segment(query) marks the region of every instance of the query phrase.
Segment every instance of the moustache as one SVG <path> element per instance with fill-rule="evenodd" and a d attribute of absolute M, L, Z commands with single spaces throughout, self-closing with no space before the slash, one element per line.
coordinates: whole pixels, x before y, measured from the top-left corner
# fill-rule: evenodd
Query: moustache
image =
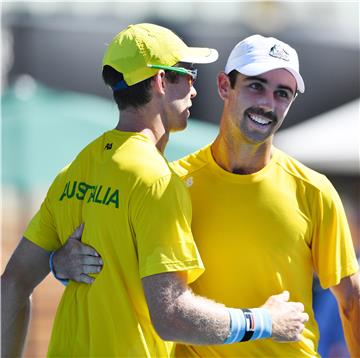
<path fill-rule="evenodd" d="M 247 114 L 250 112 L 257 115 L 270 119 L 272 121 L 276 121 L 277 123 L 277 117 L 274 112 L 270 111 L 269 112 L 265 112 L 263 109 L 256 107 L 250 107 L 252 108 L 248 108 L 245 112 Z"/>

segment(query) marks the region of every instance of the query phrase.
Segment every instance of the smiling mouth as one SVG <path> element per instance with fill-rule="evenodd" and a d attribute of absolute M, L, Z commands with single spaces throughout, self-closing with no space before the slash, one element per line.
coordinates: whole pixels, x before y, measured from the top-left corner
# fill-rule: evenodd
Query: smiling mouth
<path fill-rule="evenodd" d="M 247 114 L 250 119 L 257 124 L 262 125 L 264 126 L 269 124 L 273 122 L 272 120 L 266 117 L 261 116 L 256 114 L 249 113 Z"/>

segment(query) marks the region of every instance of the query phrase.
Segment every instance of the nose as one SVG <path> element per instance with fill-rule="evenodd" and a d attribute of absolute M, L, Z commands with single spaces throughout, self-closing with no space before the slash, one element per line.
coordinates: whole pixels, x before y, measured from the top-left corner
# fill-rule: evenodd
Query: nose
<path fill-rule="evenodd" d="M 269 112 L 274 111 L 275 103 L 274 96 L 272 92 L 271 91 L 267 91 L 262 97 L 259 102 L 259 106 L 261 106 L 264 110 L 265 112 Z"/>
<path fill-rule="evenodd" d="M 197 92 L 194 86 L 191 86 L 190 95 L 191 100 L 192 98 L 196 97 L 197 93 Z"/>

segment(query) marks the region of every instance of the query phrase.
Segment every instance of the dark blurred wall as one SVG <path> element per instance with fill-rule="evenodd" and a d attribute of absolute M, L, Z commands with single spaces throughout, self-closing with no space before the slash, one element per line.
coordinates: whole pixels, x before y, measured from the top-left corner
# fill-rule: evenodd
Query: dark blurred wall
<path fill-rule="evenodd" d="M 18 74 L 27 73 L 47 85 L 56 88 L 76 91 L 110 97 L 110 92 L 103 84 L 101 78 L 101 60 L 107 44 L 117 32 L 129 24 L 114 17 L 77 17 L 73 15 L 34 16 L 17 14 L 4 22 L 13 34 L 14 44 L 14 63 L 10 73 L 10 83 Z M 272 35 L 292 45 L 299 52 L 301 72 L 305 81 L 306 93 L 297 98 L 283 126 L 286 127 L 336 107 L 360 96 L 359 79 L 359 48 L 327 42 L 312 41 L 312 28 L 301 28 L 301 37 L 296 29 L 288 28 Z M 220 58 L 216 63 L 199 66 L 199 79 L 195 86 L 199 93 L 192 107 L 192 117 L 211 122 L 218 122 L 222 105 L 216 89 L 216 74 L 223 69 L 230 51 L 237 42 L 250 34 L 254 31 L 242 24 L 215 25 L 209 22 L 191 21 L 184 23 L 166 23 L 157 19 L 145 18 L 143 22 L 152 22 L 169 27 L 183 37 L 185 41 L 192 45 L 213 47 L 219 50 Z"/>

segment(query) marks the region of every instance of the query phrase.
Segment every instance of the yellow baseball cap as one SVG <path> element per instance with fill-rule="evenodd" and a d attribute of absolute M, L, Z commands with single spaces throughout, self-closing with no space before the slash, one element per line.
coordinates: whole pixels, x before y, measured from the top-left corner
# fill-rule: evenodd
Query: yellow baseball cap
<path fill-rule="evenodd" d="M 218 53 L 215 49 L 194 47 L 189 47 L 174 33 L 168 29 L 157 25 L 146 23 L 130 25 L 128 27 L 115 36 L 108 46 L 103 58 L 103 66 L 108 65 L 123 74 L 126 84 L 130 86 L 142 81 L 155 75 L 160 70 L 149 67 L 149 65 L 157 65 L 172 66 L 179 62 L 196 63 L 210 63 L 216 61 L 218 57 Z"/>

